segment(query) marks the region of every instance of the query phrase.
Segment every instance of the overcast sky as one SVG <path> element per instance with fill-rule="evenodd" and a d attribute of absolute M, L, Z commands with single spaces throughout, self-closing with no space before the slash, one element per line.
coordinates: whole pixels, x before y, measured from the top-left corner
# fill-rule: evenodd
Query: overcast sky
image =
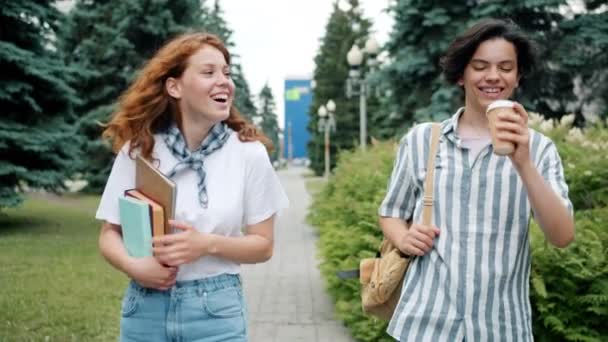
<path fill-rule="evenodd" d="M 224 12 L 224 16 L 233 32 L 233 37 L 236 47 L 230 52 L 240 55 L 242 66 L 253 95 L 257 96 L 266 81 L 272 89 L 277 105 L 279 124 L 283 126 L 283 91 L 284 79 L 289 76 L 311 76 L 314 69 L 314 59 L 332 9 L 333 0 L 219 0 Z M 384 11 L 390 0 L 359 0 L 363 7 L 365 17 L 372 20 L 376 38 L 381 44 L 385 42 L 392 25 L 392 20 Z"/>

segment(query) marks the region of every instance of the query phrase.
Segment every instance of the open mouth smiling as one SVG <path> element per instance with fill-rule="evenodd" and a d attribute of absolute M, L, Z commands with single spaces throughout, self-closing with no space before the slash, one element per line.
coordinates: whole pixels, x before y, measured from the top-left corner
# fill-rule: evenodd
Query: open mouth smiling
<path fill-rule="evenodd" d="M 228 95 L 226 94 L 220 94 L 212 96 L 212 99 L 217 102 L 222 104 L 226 103 L 228 99 Z"/>
<path fill-rule="evenodd" d="M 497 87 L 479 87 L 478 89 L 484 94 L 489 97 L 496 97 L 500 95 L 504 89 L 505 88 Z"/>

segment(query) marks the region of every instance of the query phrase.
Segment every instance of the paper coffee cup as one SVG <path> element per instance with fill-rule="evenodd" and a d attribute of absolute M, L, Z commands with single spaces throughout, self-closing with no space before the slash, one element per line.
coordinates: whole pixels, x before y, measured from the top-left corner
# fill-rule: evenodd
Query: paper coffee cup
<path fill-rule="evenodd" d="M 493 149 L 494 153 L 498 155 L 504 156 L 513 153 L 515 147 L 512 142 L 502 140 L 497 138 L 497 131 L 496 127 L 497 119 L 498 114 L 506 111 L 512 113 L 516 114 L 514 110 L 514 102 L 507 100 L 498 100 L 491 103 L 488 107 L 486 111 L 486 115 L 489 121 L 489 124 Z"/>

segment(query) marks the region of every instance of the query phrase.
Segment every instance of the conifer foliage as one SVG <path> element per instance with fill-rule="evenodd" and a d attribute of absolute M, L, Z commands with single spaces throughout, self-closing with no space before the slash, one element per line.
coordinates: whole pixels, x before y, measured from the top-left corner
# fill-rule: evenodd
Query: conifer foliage
<path fill-rule="evenodd" d="M 253 102 L 251 92 L 238 56 L 231 51 L 232 64 L 231 67 L 231 76 L 235 85 L 236 90 L 234 102 L 235 106 L 244 117 L 250 119 L 256 114 L 256 108 Z M 220 4 L 219 0 L 215 0 L 210 10 L 206 11 L 203 15 L 202 22 L 202 27 L 209 32 L 215 34 L 221 38 L 230 50 L 235 46 L 232 37 L 233 32 L 224 18 L 224 12 Z"/>
<path fill-rule="evenodd" d="M 65 81 L 71 77 L 71 72 L 59 59 L 53 43 L 53 38 L 62 15 L 52 5 L 52 1 L 7 1 L 0 8 L 0 84 L 0 106 L 1 110 L 0 123 L 0 208 L 15 206 L 21 202 L 20 192 L 24 187 L 41 188 L 53 191 L 64 189 L 63 182 L 72 175 L 76 162 L 79 158 L 78 139 L 70 123 L 72 119 L 72 105 L 76 102 L 75 92 Z"/>
<path fill-rule="evenodd" d="M 256 117 L 255 121 L 259 120 L 258 124 L 264 133 L 272 142 L 273 146 L 273 150 L 271 154 L 271 159 L 276 160 L 279 156 L 279 129 L 277 119 L 275 100 L 270 87 L 266 83 L 259 94 L 259 110 Z"/>
<path fill-rule="evenodd" d="M 82 102 L 76 109 L 80 117 L 79 124 L 79 132 L 88 139 L 83 147 L 87 160 L 83 175 L 88 182 L 87 191 L 98 192 L 102 190 L 110 170 L 113 156 L 107 144 L 101 141 L 102 123 L 109 121 L 109 117 L 119 96 L 128 86 L 143 63 L 165 42 L 172 37 L 191 28 L 201 27 L 202 8 L 199 0 L 175 1 L 148 1 L 144 0 L 124 1 L 91 1 L 79 0 L 69 13 L 67 22 L 61 36 L 61 47 L 65 54 L 66 62 L 78 70 L 78 76 L 72 84 L 78 91 Z"/>
<path fill-rule="evenodd" d="M 530 35 L 539 44 L 540 64 L 536 72 L 521 83 L 514 97 L 527 108 L 542 113 L 549 117 L 558 117 L 570 112 L 577 112 L 577 120 L 582 121 L 582 111 L 592 109 L 597 115 L 608 113 L 608 71 L 605 51 L 608 47 L 608 12 L 604 1 L 582 1 L 575 3 L 567 0 L 503 1 L 473 1 L 459 2 L 436 0 L 398 0 L 390 9 L 395 21 L 389 40 L 385 47 L 390 55 L 391 63 L 384 68 L 381 79 L 390 86 L 390 94 L 387 109 L 396 113 L 394 120 L 379 121 L 386 128 L 399 127 L 392 135 L 403 134 L 402 125 L 427 120 L 439 120 L 450 115 L 463 103 L 461 90 L 446 83 L 441 75 L 439 60 L 454 37 L 480 19 L 489 17 L 511 19 Z M 395 121 L 403 123 L 396 127 Z"/>
<path fill-rule="evenodd" d="M 322 39 L 320 48 L 315 58 L 313 101 L 309 111 L 310 120 L 308 128 L 311 138 L 308 145 L 308 154 L 311 162 L 310 166 L 318 176 L 324 171 L 324 134 L 318 130 L 318 118 L 317 111 L 320 106 L 326 104 L 330 98 L 336 103 L 335 119 L 337 128 L 331 137 L 331 155 L 336 156 L 339 150 L 349 150 L 359 145 L 359 103 L 358 98 L 347 98 L 345 92 L 349 69 L 346 57 L 347 53 L 355 42 L 361 49 L 366 39 L 371 23 L 361 15 L 362 11 L 358 0 L 349 0 L 350 8 L 347 12 L 339 8 L 337 0 L 333 6 L 333 11 L 326 26 L 325 34 Z M 369 104 L 368 111 L 373 111 L 373 105 Z M 331 165 L 335 165 L 336 158 L 332 158 Z"/>

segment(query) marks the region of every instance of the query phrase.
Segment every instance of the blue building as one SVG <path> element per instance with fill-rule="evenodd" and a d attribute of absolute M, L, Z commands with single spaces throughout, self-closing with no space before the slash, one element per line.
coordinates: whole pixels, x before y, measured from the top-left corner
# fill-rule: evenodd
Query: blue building
<path fill-rule="evenodd" d="M 290 160 L 295 159 L 308 159 L 307 146 L 310 137 L 307 128 L 309 117 L 309 110 L 312 100 L 311 78 L 289 78 L 285 80 L 284 109 L 284 126 L 283 157 Z"/>

